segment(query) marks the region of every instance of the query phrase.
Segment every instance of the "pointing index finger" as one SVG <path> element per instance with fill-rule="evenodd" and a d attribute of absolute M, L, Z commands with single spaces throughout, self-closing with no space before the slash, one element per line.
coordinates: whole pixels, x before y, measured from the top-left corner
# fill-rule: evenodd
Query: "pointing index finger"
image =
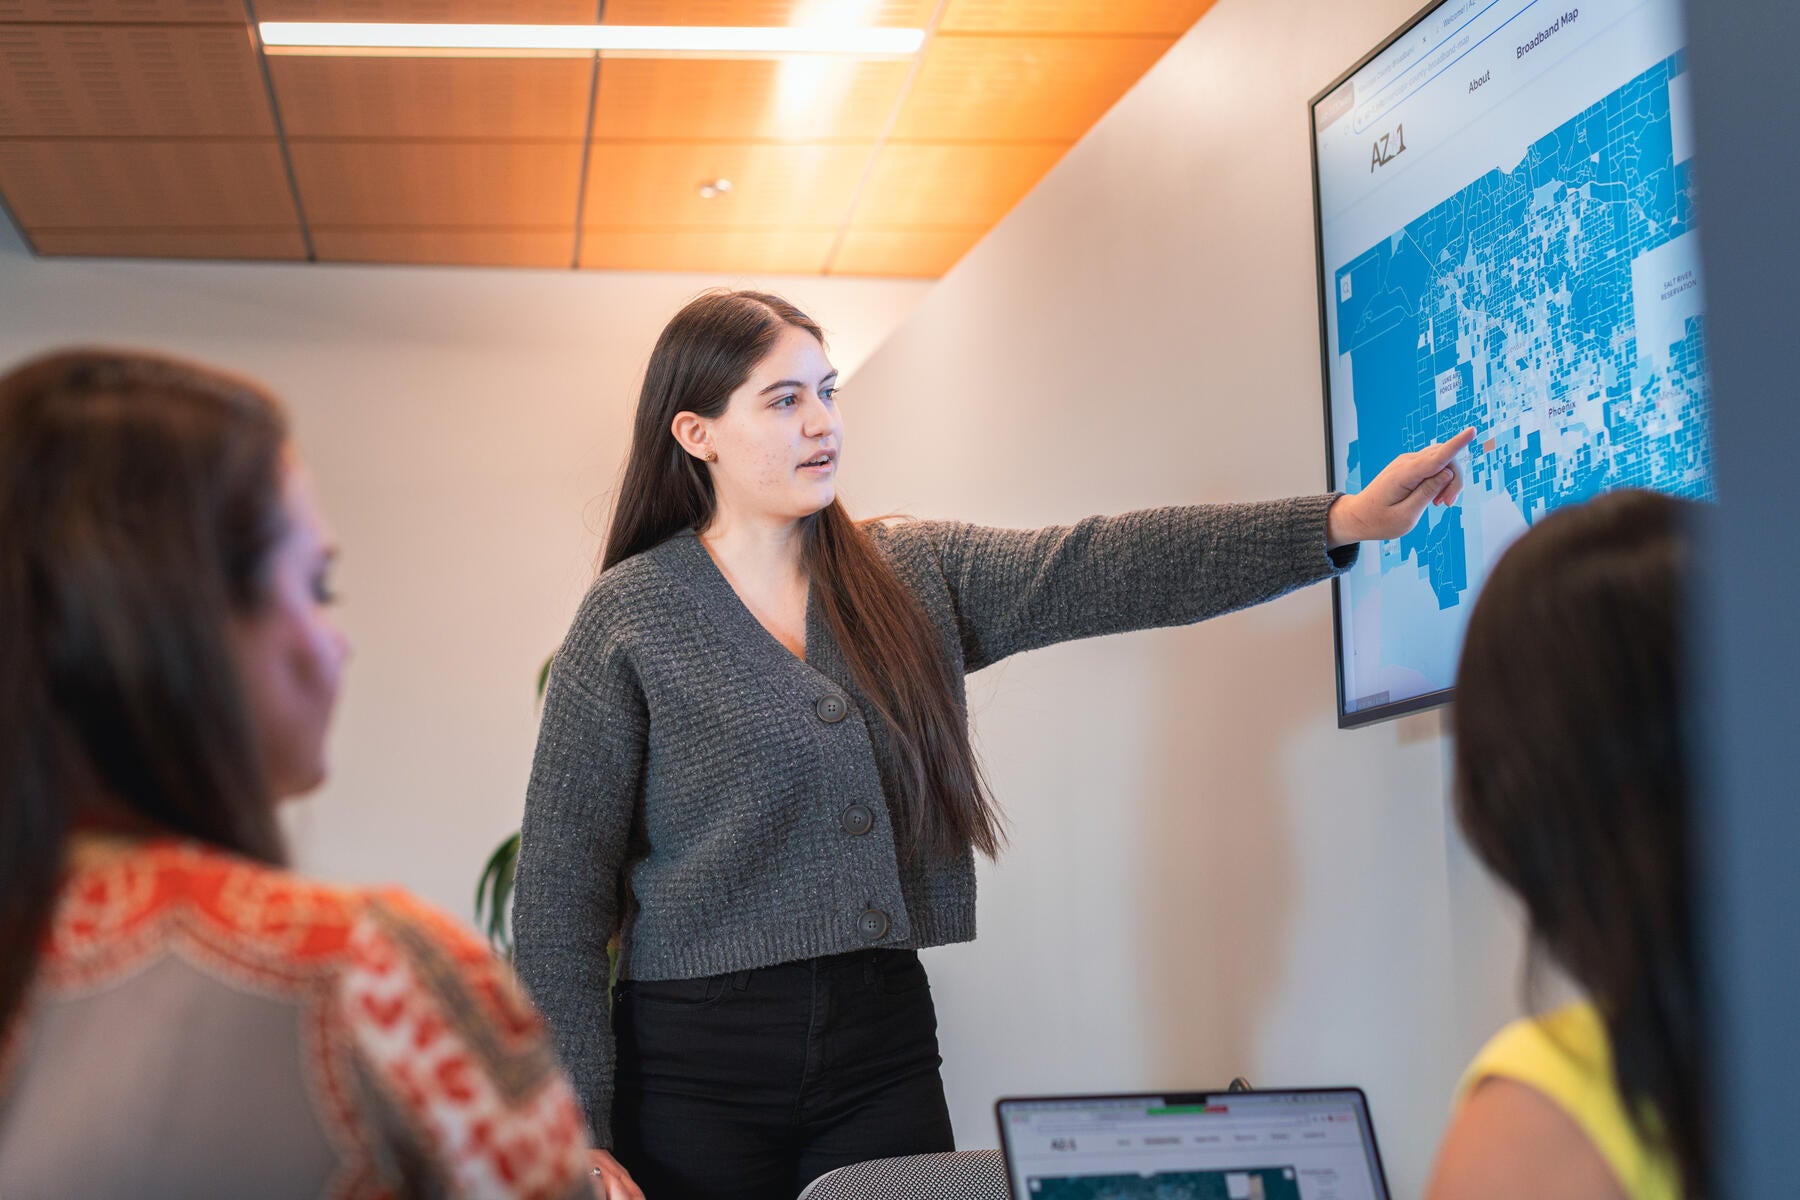
<path fill-rule="evenodd" d="M 1446 441 L 1427 447 L 1420 451 L 1423 460 L 1421 464 L 1425 474 L 1431 474 L 1441 469 L 1474 440 L 1476 432 L 1471 426 Z"/>

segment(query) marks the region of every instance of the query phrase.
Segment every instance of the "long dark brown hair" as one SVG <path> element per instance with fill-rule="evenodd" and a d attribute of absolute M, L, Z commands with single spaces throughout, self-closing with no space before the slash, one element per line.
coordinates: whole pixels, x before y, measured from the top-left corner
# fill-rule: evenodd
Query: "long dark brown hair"
<path fill-rule="evenodd" d="M 904 761 L 896 824 L 913 847 L 944 852 L 971 845 L 992 858 L 1003 843 L 1000 819 L 978 765 L 950 665 L 920 604 L 861 526 L 835 501 L 802 521 L 803 563 L 813 591 L 856 684 L 885 722 Z M 681 448 L 670 428 L 681 411 L 717 418 L 787 326 L 801 328 L 824 345 L 821 328 L 795 306 L 774 295 L 746 291 L 707 292 L 684 307 L 665 327 L 651 355 L 636 412 L 631 448 L 602 556 L 602 571 L 687 529 L 704 530 L 715 513 L 716 499 L 709 469 Z"/>
<path fill-rule="evenodd" d="M 73 351 L 36 359 L 0 377 L 0 733 L 0 1030 L 5 1028 L 23 1001 L 59 886 L 71 827 L 79 821 L 181 834 L 273 863 L 284 851 L 229 644 L 228 618 L 258 605 L 268 555 L 283 531 L 281 487 L 285 421 L 276 404 L 255 386 L 188 363 L 125 352 Z"/>
<path fill-rule="evenodd" d="M 1663 495 L 1632 489 L 1557 512 L 1537 523 L 1496 565 L 1472 614 L 1460 665 L 1453 718 L 1457 809 L 1461 826 L 1479 856 L 1525 903 L 1535 941 L 1587 991 L 1604 1021 L 1613 1047 L 1617 1087 L 1645 1141 L 1670 1148 L 1691 1200 L 1707 1185 L 1708 1148 L 1699 1106 L 1702 1095 L 1690 860 L 1686 849 L 1691 781 L 1678 700 L 1684 694 L 1680 629 L 1685 584 L 1687 505 Z"/>

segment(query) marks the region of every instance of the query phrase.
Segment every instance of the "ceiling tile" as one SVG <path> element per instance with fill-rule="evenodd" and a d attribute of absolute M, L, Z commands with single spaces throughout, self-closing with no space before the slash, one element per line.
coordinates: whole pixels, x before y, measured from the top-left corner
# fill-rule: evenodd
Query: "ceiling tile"
<path fill-rule="evenodd" d="M 289 137 L 346 136 L 421 138 L 580 139 L 585 135 L 593 69 L 592 59 L 499 59 L 410 57 L 390 58 L 275 56 L 268 60 L 285 129 Z"/>
<path fill-rule="evenodd" d="M 679 140 L 874 141 L 882 134 L 911 70 L 910 63 L 811 58 L 780 61 L 750 60 L 607 59 L 602 62 L 594 134 L 597 139 Z"/>
<path fill-rule="evenodd" d="M 824 25 L 843 28 L 891 27 L 925 28 L 935 9 L 938 0 L 606 0 L 604 23 L 623 25 L 698 25 L 749 26 Z"/>
<path fill-rule="evenodd" d="M 935 227 L 991 225 L 1000 219 L 1032 188 L 1067 150 L 1066 144 L 980 145 L 889 144 L 879 153 L 867 189 L 852 220 L 853 228 L 922 226 Z"/>
<path fill-rule="evenodd" d="M 934 38 L 891 136 L 904 140 L 1078 140 L 1163 54 L 1173 41 L 1165 38 L 1073 38 L 948 36 Z"/>
<path fill-rule="evenodd" d="M 786 145 L 730 143 L 595 143 L 591 151 L 584 223 L 604 227 L 836 227 L 844 220 L 873 147 L 866 145 Z M 701 183 L 718 178 L 730 180 L 732 190 L 709 200 L 698 195 Z"/>
<path fill-rule="evenodd" d="M 25 227 L 135 229 L 164 227 L 192 229 L 282 227 L 297 221 L 279 149 L 275 141 L 219 141 L 92 140 L 35 140 L 0 142 L 0 191 Z"/>
<path fill-rule="evenodd" d="M 949 0 L 939 27 L 940 32 L 1144 33 L 1178 36 L 1187 32 L 1211 6 L 1214 0 Z"/>
<path fill-rule="evenodd" d="M 321 261 L 567 267 L 578 246 L 583 268 L 938 277 L 960 259 L 1209 7 L 1209 0 L 565 0 L 254 0 L 262 20 L 471 21 L 573 23 L 652 24 L 938 26 L 923 61 L 605 58 L 596 69 L 589 58 L 277 57 L 268 60 L 293 171 Z M 305 251 L 243 0 L 0 0 L 0 188 L 44 254 L 296 259 Z M 723 178 L 730 190 L 704 200 L 700 185 Z"/>
<path fill-rule="evenodd" d="M 292 140 L 289 148 L 307 218 L 315 226 L 366 226 L 573 227 L 581 162 L 581 143 L 445 142 L 349 142 Z"/>
<path fill-rule="evenodd" d="M 569 268 L 575 248 L 573 227 L 543 230 L 399 229 L 378 230 L 314 228 L 312 236 L 319 261 L 412 264 L 439 264 Z"/>
<path fill-rule="evenodd" d="M 261 21 L 358 21 L 391 22 L 585 24 L 595 22 L 600 0 L 256 0 L 256 14 Z"/>
<path fill-rule="evenodd" d="M 988 231 L 988 225 L 947 229 L 850 229 L 828 268 L 833 275 L 868 275 L 937 278 L 954 266 Z"/>
<path fill-rule="evenodd" d="M 253 44 L 245 26 L 196 27 L 91 25 L 0 25 L 0 137 L 146 136 L 274 136 L 274 128 Z"/>
<path fill-rule="evenodd" d="M 32 232 L 33 247 L 43 256 L 178 259 L 278 260 L 297 261 L 306 259 L 305 246 L 298 226 L 285 230 L 42 230 Z"/>
<path fill-rule="evenodd" d="M 246 20 L 243 0 L 0 0 L 0 22 L 21 21 L 44 22 L 135 22 L 217 23 L 243 26 Z"/>
<path fill-rule="evenodd" d="M 754 274 L 775 273 L 813 274 L 822 272 L 837 232 L 833 229 L 718 230 L 714 229 L 661 230 L 588 228 L 582 233 L 581 266 L 585 268 L 727 272 Z"/>

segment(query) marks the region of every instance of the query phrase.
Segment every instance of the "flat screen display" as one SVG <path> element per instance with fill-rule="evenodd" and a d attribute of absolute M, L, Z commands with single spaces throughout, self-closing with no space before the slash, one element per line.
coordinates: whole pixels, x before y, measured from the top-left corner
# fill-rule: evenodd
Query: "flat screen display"
<path fill-rule="evenodd" d="M 1311 102 L 1330 486 L 1355 492 L 1397 455 L 1474 426 L 1460 503 L 1430 510 L 1408 537 L 1365 547 L 1358 564 L 1334 584 L 1341 726 L 1356 725 L 1448 700 L 1467 619 L 1487 571 L 1507 546 L 1548 511 L 1619 487 L 1644 487 L 1700 499 L 1713 495 L 1708 386 L 1683 15 L 1679 0 L 1443 0 L 1421 14 Z"/>
<path fill-rule="evenodd" d="M 1374 1200 L 1389 1199 L 1366 1099 L 1359 1089 L 1304 1089 L 1242 1093 L 1022 1098 L 1002 1098 L 996 1106 L 1013 1200 Z"/>

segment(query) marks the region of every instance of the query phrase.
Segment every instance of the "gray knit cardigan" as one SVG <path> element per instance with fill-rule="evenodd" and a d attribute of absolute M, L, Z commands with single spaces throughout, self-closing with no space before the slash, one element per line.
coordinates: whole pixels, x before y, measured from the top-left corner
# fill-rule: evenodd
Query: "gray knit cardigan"
<path fill-rule="evenodd" d="M 622 932 L 621 977 L 674 980 L 730 972 L 870 947 L 917 948 L 971 940 L 976 932 L 973 853 L 914 854 L 889 817 L 899 769 L 885 725 L 857 688 L 816 602 L 806 613 L 806 659 L 797 658 L 760 625 L 690 531 L 604 571 L 589 591 L 553 664 L 525 807 L 513 913 L 517 970 L 547 1017 L 585 1105 L 596 1145 L 609 1146 L 614 1050 L 608 1015 L 606 943 Z M 1190 623 L 1272 598 L 1350 566 L 1356 548 L 1326 552 L 1326 512 L 1334 496 L 1262 503 L 1158 509 L 1027 532 L 924 521 L 869 526 L 872 536 L 920 601 L 954 670 L 957 702 L 965 705 L 962 676 L 1026 650 L 1090 636 Z"/>

